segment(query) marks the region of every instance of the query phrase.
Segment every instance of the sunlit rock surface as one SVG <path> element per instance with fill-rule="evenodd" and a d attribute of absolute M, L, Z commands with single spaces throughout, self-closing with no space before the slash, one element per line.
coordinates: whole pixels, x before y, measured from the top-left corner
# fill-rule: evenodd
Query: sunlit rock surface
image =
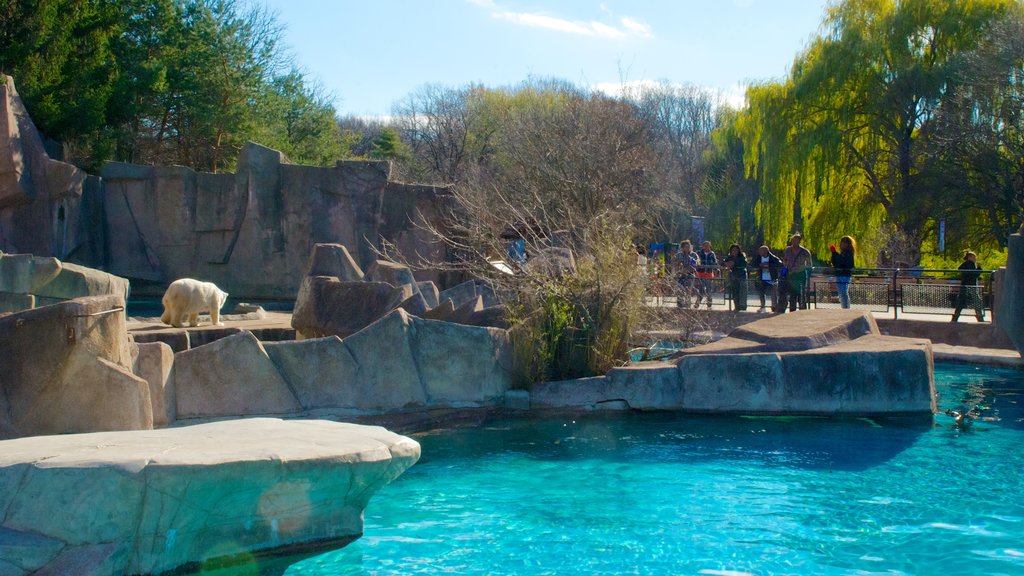
<path fill-rule="evenodd" d="M 649 410 L 677 410 L 714 413 L 864 415 L 930 414 L 935 411 L 934 372 L 931 345 L 928 340 L 882 336 L 870 313 L 850 310 L 809 310 L 766 318 L 740 327 L 723 340 L 684 350 L 667 362 L 645 362 L 609 371 L 605 377 L 539 384 L 531 390 L 531 405 L 536 408 L 596 409 L 613 407 Z"/>
<path fill-rule="evenodd" d="M 133 355 L 137 352 L 127 333 L 123 298 L 119 296 L 94 296 L 60 303 L 0 317 L 0 439 L 23 436 L 153 428 L 153 416 L 149 382 L 133 373 Z"/>
<path fill-rule="evenodd" d="M 337 546 L 362 534 L 362 512 L 371 496 L 417 461 L 421 452 L 417 442 L 381 428 L 317 420 L 289 421 L 262 418 L 231 421 L 160 430 L 33 437 L 0 442 L 0 574 L 24 575 L 38 573 L 106 575 L 159 573 L 212 559 L 293 549 Z"/>

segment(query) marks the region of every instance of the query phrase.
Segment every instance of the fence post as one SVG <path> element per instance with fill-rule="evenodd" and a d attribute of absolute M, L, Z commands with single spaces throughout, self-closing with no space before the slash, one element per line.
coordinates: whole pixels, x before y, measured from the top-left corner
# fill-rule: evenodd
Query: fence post
<path fill-rule="evenodd" d="M 892 289 L 892 300 L 894 319 L 898 319 L 897 296 L 897 281 L 899 274 L 899 268 L 893 268 Z"/>

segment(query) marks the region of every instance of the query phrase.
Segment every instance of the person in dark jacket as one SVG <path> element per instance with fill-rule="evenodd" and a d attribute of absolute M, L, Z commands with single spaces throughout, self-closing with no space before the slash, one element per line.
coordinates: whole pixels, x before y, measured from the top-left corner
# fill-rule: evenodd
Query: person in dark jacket
<path fill-rule="evenodd" d="M 801 234 L 796 233 L 791 236 L 789 246 L 785 248 L 782 254 L 783 267 L 780 273 L 780 311 L 784 312 L 788 302 L 789 311 L 796 311 L 798 307 L 805 310 L 807 306 L 805 291 L 809 273 L 812 265 L 811 253 L 805 248 L 801 246 L 802 238 Z"/>
<path fill-rule="evenodd" d="M 729 276 L 729 284 L 731 297 L 736 311 L 742 311 L 746 309 L 747 301 L 747 264 L 746 257 L 739 245 L 734 243 L 730 247 L 728 256 L 724 259 L 723 264 L 730 271 Z"/>
<path fill-rule="evenodd" d="M 977 320 L 983 323 L 985 319 L 980 289 L 978 282 L 982 269 L 976 262 L 977 256 L 973 251 L 966 251 L 964 260 L 958 268 L 961 272 L 959 290 L 957 296 L 957 303 L 951 322 L 957 322 L 964 306 L 969 305 L 974 307 Z"/>
<path fill-rule="evenodd" d="M 708 241 L 703 241 L 701 251 L 697 253 L 699 264 L 696 271 L 697 281 L 697 297 L 694 307 L 699 308 L 702 297 L 706 298 L 706 305 L 709 310 L 712 306 L 712 284 L 716 269 L 718 268 L 718 262 L 716 253 L 712 249 L 712 244 Z"/>
<path fill-rule="evenodd" d="M 696 275 L 698 261 L 698 257 L 692 250 L 692 244 L 690 240 L 684 240 L 680 242 L 680 247 L 673 258 L 673 269 L 678 284 L 677 297 L 677 306 L 690 308 L 690 299 L 697 280 Z"/>
<path fill-rule="evenodd" d="M 834 244 L 830 244 L 831 258 L 831 263 L 836 276 L 836 282 L 839 298 L 841 308 L 850 309 L 849 288 L 855 259 L 856 243 L 852 236 L 844 236 L 840 239 L 838 250 Z"/>
<path fill-rule="evenodd" d="M 759 312 L 764 312 L 766 308 L 766 299 L 770 299 L 771 311 L 778 311 L 778 293 L 777 288 L 779 272 L 782 265 L 781 259 L 771 253 L 767 245 L 759 247 L 758 256 L 753 259 L 751 264 L 758 269 L 758 280 L 757 285 L 761 303 Z"/>

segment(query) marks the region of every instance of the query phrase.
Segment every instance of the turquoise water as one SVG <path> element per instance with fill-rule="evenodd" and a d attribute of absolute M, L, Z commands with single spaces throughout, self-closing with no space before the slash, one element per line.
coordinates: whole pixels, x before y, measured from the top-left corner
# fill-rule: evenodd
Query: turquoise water
<path fill-rule="evenodd" d="M 939 414 L 933 422 L 719 417 L 660 414 L 498 421 L 483 427 L 422 437 L 422 461 L 374 497 L 366 511 L 364 537 L 345 548 L 292 565 L 286 575 L 492 574 L 1024 574 L 1024 372 L 939 365 L 936 375 L 942 409 L 982 408 L 972 426 L 958 429 L 952 417 Z"/>

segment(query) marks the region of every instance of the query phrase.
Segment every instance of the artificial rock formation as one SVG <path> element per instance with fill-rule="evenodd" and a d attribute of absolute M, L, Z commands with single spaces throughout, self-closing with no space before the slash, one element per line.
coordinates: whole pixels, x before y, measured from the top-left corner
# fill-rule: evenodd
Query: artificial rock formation
<path fill-rule="evenodd" d="M 34 435 L 115 430 L 149 429 L 154 425 L 149 382 L 133 373 L 134 358 L 137 353 L 127 335 L 124 301 L 120 295 L 83 298 L 0 317 L 0 414 L 0 438 Z"/>
<path fill-rule="evenodd" d="M 275 419 L 247 419 L 146 432 L 113 432 L 29 438 L 0 442 L 0 575 L 63 574 L 116 575 L 162 573 L 218 559 L 242 558 L 300 547 L 309 550 L 338 547 L 362 535 L 362 512 L 371 496 L 417 461 L 421 447 L 414 441 L 379 428 L 323 421 L 283 421 Z"/>
<path fill-rule="evenodd" d="M 346 338 L 399 308 L 414 316 L 475 326 L 507 327 L 503 307 L 498 305 L 493 289 L 483 281 L 468 281 L 440 293 L 432 281 L 417 281 L 410 269 L 403 265 L 381 260 L 374 261 L 364 275 L 343 244 L 317 244 L 310 255 L 307 275 L 302 279 L 293 314 L 292 323 L 297 339 L 337 336 Z"/>
<path fill-rule="evenodd" d="M 203 174 L 186 168 L 107 164 L 102 172 L 109 252 L 104 260 L 109 270 L 123 276 L 165 283 L 181 277 L 193 277 L 212 282 L 237 297 L 295 298 L 315 243 L 331 243 L 345 245 L 362 268 L 375 261 L 374 249 L 384 237 L 408 250 L 411 257 L 419 256 L 444 261 L 446 250 L 414 226 L 413 219 L 417 213 L 436 218 L 444 189 L 391 182 L 390 167 L 387 162 L 341 161 L 331 168 L 290 165 L 280 152 L 250 143 L 241 151 L 236 174 Z"/>
<path fill-rule="evenodd" d="M 1006 267 L 1000 270 L 997 276 L 997 281 L 1000 285 L 999 292 L 999 299 L 996 305 L 995 313 L 997 326 L 1009 337 L 1020 354 L 1024 358 L 1024 225 L 1020 232 L 1010 235 L 1008 242 L 1008 255 Z"/>
<path fill-rule="evenodd" d="M 404 411 L 413 409 L 494 406 L 512 385 L 510 345 L 507 330 L 420 319 L 399 308 L 344 340 L 334 336 L 286 342 L 258 342 L 246 331 L 176 355 L 172 378 L 178 419 L 270 414 L 357 415 Z"/>
<path fill-rule="evenodd" d="M 174 280 L 188 276 L 212 282 L 236 297 L 291 298 L 297 294 L 311 248 L 317 243 L 345 244 L 363 268 L 373 263 L 384 238 L 410 257 L 440 262 L 447 258 L 445 248 L 413 223 L 420 216 L 438 226 L 447 189 L 392 181 L 388 162 L 340 161 L 333 167 L 292 166 L 280 152 L 250 142 L 241 153 L 235 173 L 210 174 L 176 166 L 166 167 L 111 163 L 103 167 L 100 177 L 87 175 L 74 166 L 50 158 L 9 77 L 3 76 L 0 85 L 0 251 L 28 253 L 68 260 L 134 280 L 148 281 L 153 287 L 136 282 L 139 293 L 148 289 L 155 295 Z M 441 280 L 441 273 L 425 272 L 419 280 Z"/>
<path fill-rule="evenodd" d="M 533 387 L 530 400 L 533 407 L 591 409 L 606 407 L 720 413 L 842 415 L 878 415 L 933 414 L 935 407 L 932 351 L 928 340 L 881 336 L 871 314 L 849 310 L 807 310 L 760 320 L 740 327 L 723 340 L 685 350 L 666 362 L 645 362 L 609 371 L 606 376 L 574 381 L 544 383 Z"/>
<path fill-rule="evenodd" d="M 93 255 L 93 249 L 103 243 L 88 226 L 99 208 L 98 181 L 72 165 L 52 159 L 45 150 L 43 142 L 16 91 L 13 80 L 7 76 L 0 76 L 0 250 L 58 257 L 65 260 L 70 254 L 88 258 Z"/>
<path fill-rule="evenodd" d="M 70 263 L 62 262 L 52 257 L 40 257 L 27 254 L 0 254 L 0 312 L 16 312 L 81 297 L 104 295 L 116 295 L 127 300 L 129 289 L 128 280 L 101 271 Z"/>

